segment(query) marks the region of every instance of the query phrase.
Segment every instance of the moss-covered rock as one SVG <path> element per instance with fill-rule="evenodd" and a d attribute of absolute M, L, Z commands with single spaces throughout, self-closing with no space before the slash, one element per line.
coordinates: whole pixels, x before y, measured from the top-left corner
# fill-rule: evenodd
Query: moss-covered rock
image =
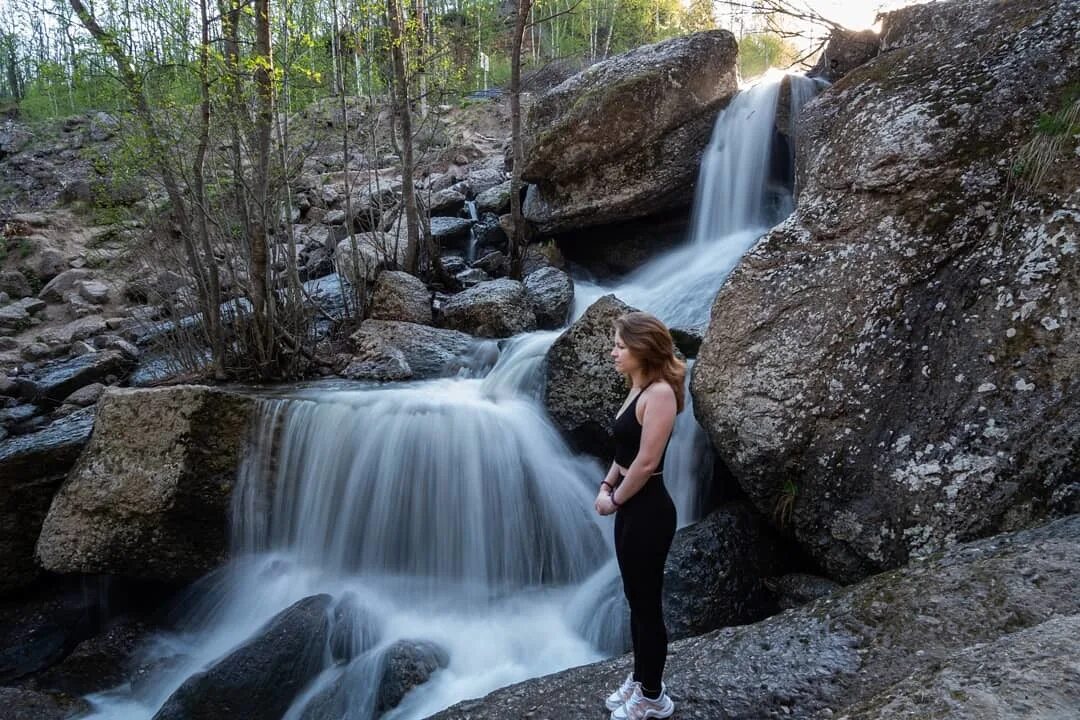
<path fill-rule="evenodd" d="M 885 17 L 880 55 L 846 75 L 807 107 L 800 128 L 798 209 L 744 257 L 718 294 L 693 378 L 694 411 L 741 485 L 763 512 L 770 514 L 785 502 L 791 530 L 834 577 L 847 581 L 930 554 L 954 542 L 1026 526 L 1037 519 L 1080 510 L 1080 393 L 1075 391 L 1080 368 L 1080 189 L 1023 186 L 1011 170 L 1021 147 L 1039 137 L 1040 117 L 1059 111 L 1065 91 L 1080 78 L 1080 5 L 1062 0 L 1004 3 L 965 0 L 916 6 Z M 1071 141 L 1054 157 L 1052 176 L 1080 177 L 1080 160 Z"/>

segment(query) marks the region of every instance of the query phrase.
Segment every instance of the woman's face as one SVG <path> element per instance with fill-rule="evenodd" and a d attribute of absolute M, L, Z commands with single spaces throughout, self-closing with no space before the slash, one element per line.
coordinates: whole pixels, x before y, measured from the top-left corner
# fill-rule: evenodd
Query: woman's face
<path fill-rule="evenodd" d="M 611 353 L 613 359 L 615 368 L 618 372 L 625 375 L 629 374 L 640 367 L 640 363 L 634 356 L 631 350 L 625 346 L 617 330 L 614 336 L 614 346 Z"/>

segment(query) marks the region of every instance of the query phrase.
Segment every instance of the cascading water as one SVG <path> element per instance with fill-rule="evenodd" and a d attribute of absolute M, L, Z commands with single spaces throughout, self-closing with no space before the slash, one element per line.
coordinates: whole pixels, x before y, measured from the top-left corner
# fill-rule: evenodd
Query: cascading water
<path fill-rule="evenodd" d="M 355 655 L 343 660 L 327 647 L 322 671 L 293 702 L 285 720 L 366 720 L 374 717 L 384 652 L 397 640 L 427 640 L 445 652 L 449 663 L 383 717 L 395 720 L 421 718 L 462 699 L 482 695 L 498 687 L 623 651 L 628 642 L 611 542 L 610 518 L 597 518 L 591 507 L 603 469 L 596 461 L 572 454 L 548 419 L 542 401 L 544 355 L 558 332 L 538 332 L 505 341 L 495 365 L 485 375 L 393 385 L 297 388 L 261 403 L 261 418 L 233 498 L 233 561 L 201 582 L 182 628 L 143 647 L 144 659 L 164 669 L 149 682 L 90 697 L 99 718 L 148 720 L 183 682 L 255 635 L 274 615 L 305 597 L 325 592 L 334 598 L 334 613 L 360 613 L 374 631 L 355 641 Z M 706 323 L 712 297 L 740 255 L 791 208 L 791 197 L 771 186 L 768 172 L 779 78 L 774 77 L 739 94 L 719 118 L 700 173 L 692 242 L 643 268 L 616 288 L 578 282 L 575 315 L 607 291 L 678 326 Z M 695 518 L 703 501 L 701 480 L 712 474 L 709 446 L 688 408 L 678 419 L 664 472 L 683 524 Z M 809 83 L 792 75 L 793 86 Z"/>

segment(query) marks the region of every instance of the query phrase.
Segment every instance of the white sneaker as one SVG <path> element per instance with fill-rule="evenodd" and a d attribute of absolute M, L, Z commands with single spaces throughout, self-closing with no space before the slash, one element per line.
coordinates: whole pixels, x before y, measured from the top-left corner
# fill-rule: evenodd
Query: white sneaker
<path fill-rule="evenodd" d="M 674 713 L 675 705 L 666 692 L 666 687 L 662 686 L 661 694 L 656 700 L 645 697 L 642 693 L 640 683 L 634 683 L 633 691 L 629 699 L 620 707 L 614 710 L 610 716 L 611 720 L 647 720 L 651 718 L 663 719 L 668 718 Z"/>
<path fill-rule="evenodd" d="M 621 686 L 608 697 L 605 702 L 606 708 L 610 711 L 614 711 L 622 707 L 630 698 L 633 692 L 635 684 L 632 673 L 630 673 L 623 682 Z"/>

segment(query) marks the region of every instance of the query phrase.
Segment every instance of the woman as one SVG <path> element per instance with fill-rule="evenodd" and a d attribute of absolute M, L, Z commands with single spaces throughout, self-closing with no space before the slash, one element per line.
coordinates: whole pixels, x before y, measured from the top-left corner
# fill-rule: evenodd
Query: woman
<path fill-rule="evenodd" d="M 667 637 L 662 608 L 662 585 L 665 562 L 676 528 L 676 509 L 663 483 L 662 466 L 676 415 L 683 410 L 685 365 L 675 355 L 674 343 L 666 326 L 653 315 L 632 311 L 615 320 L 615 344 L 612 355 L 616 369 L 625 376 L 632 388 L 614 422 L 615 458 L 597 496 L 595 508 L 602 515 L 615 514 L 615 547 L 625 593 L 630 607 L 634 670 L 606 702 L 613 720 L 640 720 L 671 717 L 675 707 L 661 679 L 667 654 Z"/>

